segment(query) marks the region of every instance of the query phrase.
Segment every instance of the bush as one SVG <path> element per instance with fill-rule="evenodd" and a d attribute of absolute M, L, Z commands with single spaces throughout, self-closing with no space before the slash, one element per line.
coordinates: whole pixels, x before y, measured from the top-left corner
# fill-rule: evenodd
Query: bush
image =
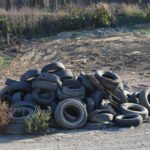
<path fill-rule="evenodd" d="M 28 116 L 25 120 L 25 122 L 27 126 L 27 131 L 31 133 L 42 131 L 48 128 L 49 124 L 48 121 L 49 121 L 51 117 L 50 112 L 50 107 L 47 112 L 42 111 L 38 106 L 37 109 L 36 114 L 35 112 L 32 116 Z"/>
<path fill-rule="evenodd" d="M 62 26 L 65 26 L 62 28 L 69 29 L 77 29 L 85 27 L 93 27 L 91 28 L 100 27 L 104 27 L 112 25 L 114 22 L 114 18 L 110 12 L 104 8 L 104 6 L 100 4 L 95 5 L 97 4 L 92 3 L 91 5 L 86 8 L 83 8 L 77 9 L 71 12 L 67 17 L 63 18 L 63 22 Z"/>
<path fill-rule="evenodd" d="M 5 102 L 2 102 L 2 100 L 0 100 L 0 131 L 2 131 L 5 126 L 8 125 L 9 121 L 10 121 L 10 117 L 9 116 L 10 110 Z"/>
<path fill-rule="evenodd" d="M 7 39 L 7 43 L 9 44 L 10 28 L 10 25 L 7 17 L 0 17 L 0 40 L 5 39 Z"/>

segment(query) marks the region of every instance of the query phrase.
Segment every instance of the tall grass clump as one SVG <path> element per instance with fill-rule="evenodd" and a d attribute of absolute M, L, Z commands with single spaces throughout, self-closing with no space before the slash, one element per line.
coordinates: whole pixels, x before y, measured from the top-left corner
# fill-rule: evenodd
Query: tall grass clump
<path fill-rule="evenodd" d="M 141 23 L 145 23 L 150 21 L 150 6 L 148 3 L 140 2 L 135 2 L 135 4 L 131 3 L 132 2 L 126 3 L 122 3 L 123 0 L 116 2 L 112 2 L 116 0 L 106 0 L 111 2 L 109 3 L 105 2 L 95 3 L 88 1 L 72 0 L 68 2 L 67 0 L 54 0 L 53 3 L 54 6 L 58 6 L 52 9 L 46 2 L 53 2 L 50 0 L 44 0 L 44 7 L 39 7 L 40 0 L 32 0 L 37 3 L 29 5 L 27 6 L 28 0 L 22 2 L 25 4 L 16 4 L 20 1 L 16 0 L 8 0 L 15 3 L 11 3 L 12 8 L 7 10 L 3 8 L 0 8 L 0 42 L 3 42 L 4 38 L 7 43 L 15 40 L 19 38 L 29 38 L 37 36 L 49 36 L 55 34 L 59 32 L 79 29 L 86 28 L 94 28 L 105 27 L 115 25 L 137 24 Z M 14 7 L 17 5 L 19 7 Z"/>
<path fill-rule="evenodd" d="M 0 28 L 0 31 L 3 31 L 2 35 L 0 35 L 0 36 L 17 38 L 30 37 L 37 35 L 50 35 L 55 34 L 62 31 L 78 29 L 88 27 L 92 28 L 95 27 L 104 27 L 112 25 L 114 21 L 114 17 L 110 14 L 112 13 L 108 11 L 100 4 L 92 4 L 87 7 L 80 7 L 70 10 L 70 9 L 62 11 L 62 10 L 52 12 L 44 11 L 40 9 L 36 9 L 24 8 L 18 10 L 16 9 L 12 9 L 7 11 L 3 9 L 0 9 L 0 20 L 2 20 L 4 25 Z M 10 36 L 5 36 L 8 35 Z"/>
<path fill-rule="evenodd" d="M 37 110 L 32 116 L 28 116 L 25 120 L 25 122 L 27 126 L 27 132 L 32 133 L 34 133 L 42 131 L 48 128 L 49 127 L 49 123 L 48 123 L 51 117 L 50 112 L 50 107 L 47 112 L 45 112 L 38 107 L 37 107 L 36 111 Z"/>

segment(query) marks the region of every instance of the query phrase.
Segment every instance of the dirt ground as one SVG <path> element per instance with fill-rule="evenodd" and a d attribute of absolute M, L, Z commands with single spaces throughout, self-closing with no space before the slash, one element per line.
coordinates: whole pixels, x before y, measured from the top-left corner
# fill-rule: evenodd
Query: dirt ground
<path fill-rule="evenodd" d="M 15 61 L 8 67 L 0 71 L 0 83 L 2 88 L 7 77 L 19 80 L 21 74 L 23 74 L 27 69 L 40 68 L 48 63 L 58 61 L 64 63 L 67 69 L 71 69 L 76 76 L 82 71 L 89 72 L 93 72 L 98 69 L 111 70 L 119 75 L 124 83 L 125 83 L 130 87 L 132 91 L 139 91 L 146 87 L 150 87 L 150 35 L 139 31 L 129 30 L 125 28 L 109 28 L 105 29 L 99 29 L 74 32 L 66 32 L 58 34 L 57 36 L 30 40 L 22 42 L 19 50 L 20 53 Z M 68 131 L 60 130 L 56 133 L 52 135 L 40 136 L 24 136 L 0 135 L 0 149 L 3 150 L 46 150 L 63 149 L 67 150 L 76 149 L 106 149 L 115 149 L 128 150 L 149 149 L 150 145 L 149 139 L 150 139 L 150 123 L 144 123 L 144 124 L 136 128 L 123 129 L 109 126 L 102 126 L 94 128 L 87 128 L 78 130 Z M 7 53 L 8 53 L 15 48 L 13 46 Z"/>

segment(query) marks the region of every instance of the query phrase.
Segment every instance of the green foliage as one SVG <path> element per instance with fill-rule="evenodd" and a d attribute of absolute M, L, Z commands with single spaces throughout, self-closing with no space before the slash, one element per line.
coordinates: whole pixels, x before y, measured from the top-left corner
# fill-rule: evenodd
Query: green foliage
<path fill-rule="evenodd" d="M 2 53 L 4 52 L 0 52 L 0 70 L 5 67 L 9 65 L 10 65 L 13 60 L 13 58 L 8 56 L 4 54 Z"/>
<path fill-rule="evenodd" d="M 37 109 L 36 114 L 35 112 L 32 116 L 28 116 L 25 120 L 25 122 L 27 126 L 27 131 L 32 133 L 41 131 L 48 128 L 49 124 L 48 121 L 49 121 L 51 117 L 50 112 L 50 107 L 47 112 L 42 111 L 38 106 Z"/>
<path fill-rule="evenodd" d="M 4 36 L 5 39 L 7 39 L 7 43 L 9 43 L 10 29 L 10 24 L 7 17 L 0 17 L 0 38 L 1 40 Z"/>
<path fill-rule="evenodd" d="M 63 22 L 64 28 L 69 29 L 67 28 L 73 29 L 77 29 L 85 27 L 94 27 L 92 28 L 99 27 L 104 27 L 109 26 L 114 22 L 113 17 L 110 12 L 107 11 L 101 4 L 97 5 L 95 4 L 93 4 L 87 7 L 88 8 L 83 8 L 77 9 L 71 12 L 71 14 L 64 18 L 63 17 Z"/>

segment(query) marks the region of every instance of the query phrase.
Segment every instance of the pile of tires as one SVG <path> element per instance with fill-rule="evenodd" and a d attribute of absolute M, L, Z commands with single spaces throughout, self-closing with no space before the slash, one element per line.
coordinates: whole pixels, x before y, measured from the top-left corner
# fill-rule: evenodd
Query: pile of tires
<path fill-rule="evenodd" d="M 139 125 L 148 118 L 150 110 L 150 89 L 145 89 L 140 92 L 133 92 L 125 85 L 121 81 L 120 77 L 116 74 L 110 71 L 98 70 L 94 73 L 87 73 L 81 72 L 78 76 L 74 76 L 71 70 L 65 68 L 63 64 L 59 62 L 56 62 L 48 64 L 41 69 L 37 69 L 29 70 L 21 76 L 19 81 L 8 78 L 5 83 L 7 85 L 1 90 L 0 95 L 2 98 L 6 99 L 10 107 L 16 107 L 18 108 L 11 112 L 11 119 L 10 123 L 7 128 L 7 131 L 13 132 L 8 129 L 18 128 L 18 130 L 24 127 L 24 121 L 27 116 L 31 115 L 36 112 L 36 107 L 38 106 L 42 109 L 47 109 L 50 105 L 52 118 L 57 125 L 61 128 L 66 129 L 74 129 L 83 127 L 88 122 L 97 123 L 114 122 L 116 126 L 126 127 Z"/>

